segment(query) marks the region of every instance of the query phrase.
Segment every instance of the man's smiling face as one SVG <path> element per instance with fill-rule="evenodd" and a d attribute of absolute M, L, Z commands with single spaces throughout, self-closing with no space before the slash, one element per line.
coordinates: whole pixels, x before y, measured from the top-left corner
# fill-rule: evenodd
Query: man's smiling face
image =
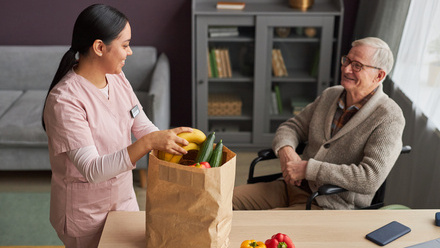
<path fill-rule="evenodd" d="M 364 66 L 361 71 L 357 72 L 353 70 L 351 63 L 350 65 L 346 66 L 341 66 L 341 85 L 349 92 L 369 93 L 377 87 L 379 82 L 377 76 L 379 71 L 375 69 Z M 376 49 L 372 47 L 364 45 L 356 46 L 351 49 L 347 56 L 351 61 L 356 61 L 361 63 L 365 65 L 372 65 L 372 58 L 374 53 Z"/>

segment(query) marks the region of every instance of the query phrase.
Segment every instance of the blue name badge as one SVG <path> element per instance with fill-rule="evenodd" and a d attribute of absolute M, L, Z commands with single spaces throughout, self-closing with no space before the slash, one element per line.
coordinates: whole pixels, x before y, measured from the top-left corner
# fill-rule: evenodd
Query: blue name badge
<path fill-rule="evenodd" d="M 132 117 L 133 118 L 134 118 L 138 115 L 140 111 L 139 110 L 138 105 L 135 105 L 130 111 L 130 113 Z"/>

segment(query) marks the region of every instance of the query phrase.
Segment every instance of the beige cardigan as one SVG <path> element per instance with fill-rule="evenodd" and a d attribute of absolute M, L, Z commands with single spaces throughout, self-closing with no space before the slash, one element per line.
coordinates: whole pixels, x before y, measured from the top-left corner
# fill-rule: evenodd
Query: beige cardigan
<path fill-rule="evenodd" d="M 402 135 L 405 124 L 404 116 L 399 106 L 383 92 L 381 84 L 378 90 L 374 95 L 359 111 L 335 136 L 331 138 L 331 125 L 336 109 L 339 97 L 343 90 L 343 86 L 336 86 L 326 89 L 323 94 L 305 108 L 301 113 L 281 124 L 276 133 L 273 143 L 273 148 L 277 155 L 280 147 L 289 146 L 296 147 L 299 143 L 309 142 L 302 156 L 304 160 L 308 160 L 306 172 L 306 178 L 312 191 L 316 191 L 322 184 L 333 184 L 345 188 L 349 191 L 336 195 L 316 197 L 317 203 L 325 209 L 354 209 L 369 206 L 375 193 L 384 181 L 391 170 L 399 155 L 402 147 Z"/>

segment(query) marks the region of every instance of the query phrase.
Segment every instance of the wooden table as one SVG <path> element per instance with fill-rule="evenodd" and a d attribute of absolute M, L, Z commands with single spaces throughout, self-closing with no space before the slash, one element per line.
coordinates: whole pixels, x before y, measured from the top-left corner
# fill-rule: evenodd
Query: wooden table
<path fill-rule="evenodd" d="M 296 248 L 329 248 L 333 247 L 342 248 L 348 247 L 352 248 L 359 247 L 380 247 L 364 238 L 366 234 L 394 220 L 410 227 L 412 231 L 408 234 L 387 245 L 386 248 L 398 247 L 400 248 L 431 240 L 440 237 L 440 227 L 435 225 L 435 213 L 440 210 L 355 210 L 311 211 L 271 210 L 269 211 L 234 211 L 231 234 L 230 233 L 231 248 L 239 248 L 242 240 L 253 239 L 263 242 L 274 234 L 279 232 L 287 234 L 292 238 Z M 104 228 L 99 247 L 104 248 L 114 247 L 139 248 L 146 248 L 145 231 L 145 212 L 110 212 Z"/>

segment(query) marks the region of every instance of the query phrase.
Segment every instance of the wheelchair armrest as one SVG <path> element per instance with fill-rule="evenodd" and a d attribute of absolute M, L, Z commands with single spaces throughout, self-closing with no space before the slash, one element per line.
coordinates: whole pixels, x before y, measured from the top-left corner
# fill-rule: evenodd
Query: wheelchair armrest
<path fill-rule="evenodd" d="M 275 152 L 270 148 L 266 149 L 264 149 L 259 151 L 257 156 L 261 158 L 260 161 L 265 160 L 271 159 L 275 159 L 276 157 Z"/>
<path fill-rule="evenodd" d="M 310 210 L 311 208 L 311 204 L 316 197 L 322 195 L 329 195 L 341 193 L 347 191 L 347 190 L 338 186 L 334 185 L 326 184 L 328 185 L 323 185 L 320 187 L 319 187 L 317 191 L 312 193 L 310 197 L 308 199 L 306 205 L 306 210 Z"/>
<path fill-rule="evenodd" d="M 318 189 L 319 195 L 330 195 L 340 193 L 347 191 L 347 190 L 338 186 L 327 184 L 328 185 L 323 185 Z"/>
<path fill-rule="evenodd" d="M 281 177 L 282 173 L 273 174 L 265 176 L 254 177 L 254 173 L 256 164 L 261 161 L 273 159 L 276 159 L 277 157 L 274 151 L 270 148 L 261 150 L 257 153 L 258 157 L 257 157 L 252 161 L 250 166 L 249 169 L 249 173 L 247 182 L 248 184 L 260 182 L 269 182 L 277 179 Z M 296 149 L 297 154 L 302 154 L 303 151 L 306 145 L 306 143 L 300 143 Z"/>
<path fill-rule="evenodd" d="M 411 146 L 407 145 L 405 146 L 403 146 L 401 152 L 401 154 L 406 154 L 411 152 L 412 148 Z"/>
<path fill-rule="evenodd" d="M 276 179 L 280 177 L 282 175 L 278 174 L 275 174 L 267 176 L 259 177 L 258 178 L 254 177 L 254 172 L 256 164 L 261 161 L 273 159 L 277 158 L 274 152 L 271 148 L 267 148 L 269 149 L 265 149 L 261 150 L 257 153 L 258 155 L 251 163 L 249 170 L 249 173 L 247 182 L 248 184 L 253 183 L 265 181 L 271 181 Z"/>

